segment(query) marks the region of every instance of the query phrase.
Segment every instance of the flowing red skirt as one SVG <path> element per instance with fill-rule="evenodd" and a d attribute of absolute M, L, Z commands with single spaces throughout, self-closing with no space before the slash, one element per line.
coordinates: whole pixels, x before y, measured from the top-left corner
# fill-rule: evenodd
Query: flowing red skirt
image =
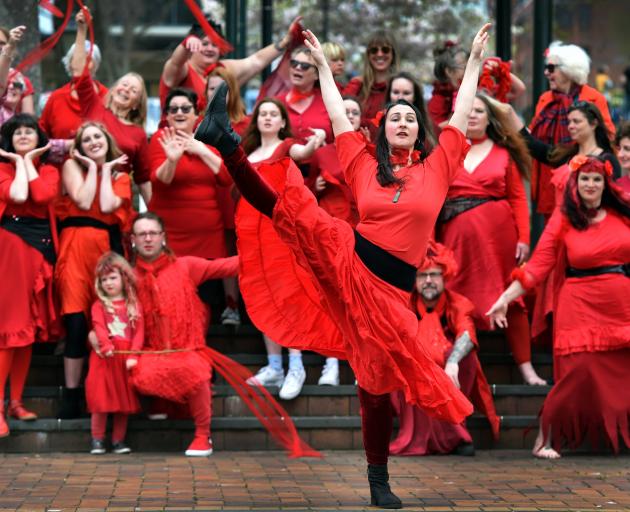
<path fill-rule="evenodd" d="M 89 360 L 89 369 L 85 384 L 87 408 L 90 413 L 120 413 L 131 414 L 140 411 L 140 405 L 136 394 L 130 382 L 129 373 L 125 366 L 126 356 L 122 355 L 115 355 L 109 358 L 102 358 L 91 352 Z M 130 344 L 129 340 L 113 339 L 115 350 L 130 350 Z"/>
<path fill-rule="evenodd" d="M 490 330 L 489 319 L 485 314 L 494 303 L 511 281 L 510 275 L 516 264 L 515 255 L 518 238 L 514 217 L 508 202 L 504 200 L 486 202 L 455 217 L 440 226 L 438 237 L 442 243 L 453 250 L 460 271 L 449 280 L 448 288 L 469 298 L 475 305 L 475 321 L 477 329 Z"/>
<path fill-rule="evenodd" d="M 420 406 L 437 417 L 459 423 L 472 412 L 472 406 L 453 384 L 440 367 L 434 363 L 418 340 L 418 320 L 409 307 L 410 295 L 378 278 L 368 270 L 355 253 L 353 229 L 345 222 L 334 218 L 318 207 L 315 197 L 304 185 L 300 172 L 288 158 L 274 163 L 260 166 L 259 171 L 281 195 L 274 211 L 273 223 L 242 200 L 237 213 L 238 248 L 241 259 L 240 287 L 250 316 L 257 327 L 283 346 L 309 350 L 348 360 L 361 387 L 374 395 L 402 391 L 407 402 Z"/>
<path fill-rule="evenodd" d="M 587 437 L 595 447 L 603 438 L 616 454 L 619 450 L 619 437 L 625 442 L 626 447 L 630 447 L 630 396 L 628 392 L 630 360 L 630 349 L 626 349 L 597 352 L 585 352 L 555 357 L 554 364 L 556 383 L 546 398 L 541 412 L 542 430 L 546 435 L 551 427 L 551 441 L 557 451 L 565 444 L 572 448 L 578 447 Z"/>
<path fill-rule="evenodd" d="M 0 228 L 0 275 L 2 275 L 2 290 L 0 294 L 0 349 L 28 346 L 36 341 L 55 341 L 61 332 L 60 320 L 54 299 L 53 286 L 53 268 L 44 258 L 41 253 L 26 243 L 16 235 Z"/>

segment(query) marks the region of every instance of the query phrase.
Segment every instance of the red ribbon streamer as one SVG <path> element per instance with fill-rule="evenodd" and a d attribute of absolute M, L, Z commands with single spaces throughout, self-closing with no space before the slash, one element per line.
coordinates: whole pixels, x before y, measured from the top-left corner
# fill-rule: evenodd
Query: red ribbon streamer
<path fill-rule="evenodd" d="M 194 0 L 184 0 L 189 9 L 208 37 L 219 49 L 221 54 L 225 54 L 232 51 L 233 47 L 217 33 L 207 21 L 203 12 Z"/>
<path fill-rule="evenodd" d="M 55 17 L 62 18 L 63 16 L 63 12 L 56 7 L 56 6 L 51 3 L 51 0 L 41 0 L 40 4 L 39 5 L 40 7 L 47 10 L 52 13 Z"/>

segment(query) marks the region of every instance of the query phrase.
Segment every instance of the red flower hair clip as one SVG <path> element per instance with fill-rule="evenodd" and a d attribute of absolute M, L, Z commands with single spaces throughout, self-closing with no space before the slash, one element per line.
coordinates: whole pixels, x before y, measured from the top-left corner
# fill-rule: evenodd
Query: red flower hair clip
<path fill-rule="evenodd" d="M 370 120 L 370 121 L 374 126 L 378 128 L 382 119 L 384 115 L 384 111 L 381 110 L 376 113 L 375 117 Z"/>
<path fill-rule="evenodd" d="M 611 163 L 609 163 L 611 162 L 607 160 L 603 163 L 605 171 L 605 172 L 608 177 L 611 177 L 613 173 L 613 168 Z"/>
<path fill-rule="evenodd" d="M 589 158 L 585 155 L 576 155 L 569 161 L 568 165 L 571 171 L 575 172 L 576 171 L 581 168 L 584 164 L 588 162 Z"/>

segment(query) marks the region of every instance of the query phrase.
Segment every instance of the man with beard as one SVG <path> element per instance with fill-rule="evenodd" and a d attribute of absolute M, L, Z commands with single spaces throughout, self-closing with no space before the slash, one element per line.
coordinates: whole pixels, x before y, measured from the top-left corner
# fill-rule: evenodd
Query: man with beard
<path fill-rule="evenodd" d="M 478 347 L 473 318 L 474 306 L 468 299 L 461 295 L 445 289 L 445 281 L 457 272 L 457 266 L 451 250 L 438 243 L 430 242 L 426 257 L 416 276 L 416 287 L 412 295 L 412 307 L 419 318 L 419 339 L 453 382 L 489 420 L 495 440 L 498 436 L 499 424 L 489 386 L 481 368 L 476 352 Z M 397 438 L 390 444 L 390 455 L 421 455 L 454 453 L 460 455 L 474 455 L 473 440 L 464 423 L 454 424 L 430 417 L 420 408 L 406 404 L 402 393 L 392 393 L 392 401 L 400 419 L 400 426 Z"/>

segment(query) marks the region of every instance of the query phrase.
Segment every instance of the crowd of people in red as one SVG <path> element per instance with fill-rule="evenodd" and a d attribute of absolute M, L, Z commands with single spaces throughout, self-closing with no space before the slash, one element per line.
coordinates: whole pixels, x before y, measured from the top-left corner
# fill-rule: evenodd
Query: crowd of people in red
<path fill-rule="evenodd" d="M 603 436 L 617 452 L 620 438 L 630 447 L 630 398 L 623 392 L 630 349 L 630 313 L 621 300 L 630 285 L 630 124 L 621 124 L 616 135 L 604 96 L 587 85 L 590 57 L 576 45 L 553 43 L 547 51 L 545 71 L 550 87 L 540 98 L 528 128 L 508 103 L 526 90 L 507 62 L 485 56 L 489 24 L 480 29 L 469 50 L 450 41 L 435 51 L 435 80 L 431 99 L 425 104 L 421 85 L 413 75 L 399 70 L 399 53 L 393 34 L 378 32 L 367 41 L 362 74 L 343 84 L 345 50 L 336 43 L 321 43 L 295 19 L 283 39 L 241 60 L 223 59 L 220 27 L 195 25 L 165 63 L 159 85 L 163 120 L 149 142 L 145 131 L 147 90 L 143 77 L 130 71 L 108 88 L 94 78 L 102 55 L 88 39 L 91 14 L 84 8 L 76 15 L 77 39 L 64 60 L 71 81 L 52 92 L 39 118 L 35 116 L 32 83 L 10 65 L 26 28 L 0 29 L 0 271 L 5 278 L 0 304 L 0 437 L 10 435 L 6 415 L 25 421 L 37 419 L 21 402 L 34 342 L 63 341 L 65 384 L 60 419 L 81 415 L 83 365 L 90 356 L 84 394 L 92 420 L 92 454 L 105 453 L 106 415 L 113 414 L 112 450 L 128 454 L 125 438 L 128 415 L 141 411 L 138 395 L 155 396 L 154 413 L 170 401 L 186 405 L 197 427 L 187 456 L 212 454 L 210 378 L 218 361 L 204 346 L 209 309 L 196 290 L 210 279 L 222 279 L 226 306 L 220 321 L 238 326 L 240 294 L 250 318 L 264 334 L 268 363 L 242 386 L 278 386 L 280 399 L 298 397 L 306 378 L 301 350 L 312 350 L 327 357 L 319 385 L 339 385 L 339 359 L 347 360 L 357 379 L 372 504 L 396 509 L 402 505 L 388 485 L 388 454 L 475 453 L 464 419 L 476 408 L 487 416 L 496 437 L 500 424 L 478 356 L 477 330 L 503 329 L 526 385 L 547 385 L 531 364 L 531 341 L 547 332 L 553 341 L 554 385 L 543 406 L 534 456 L 559 458 L 560 448 Z M 252 114 L 246 113 L 239 88 L 279 57 L 281 62 L 263 88 Z M 546 228 L 532 252 L 527 180 L 537 211 L 545 215 Z M 134 184 L 150 211 L 138 214 L 132 209 Z M 391 442 L 394 414 L 400 417 L 399 436 Z M 282 347 L 290 348 L 288 373 L 283 370 Z M 294 454 L 316 453 L 303 444 Z M 8 408 L 3 392 L 10 382 Z"/>

